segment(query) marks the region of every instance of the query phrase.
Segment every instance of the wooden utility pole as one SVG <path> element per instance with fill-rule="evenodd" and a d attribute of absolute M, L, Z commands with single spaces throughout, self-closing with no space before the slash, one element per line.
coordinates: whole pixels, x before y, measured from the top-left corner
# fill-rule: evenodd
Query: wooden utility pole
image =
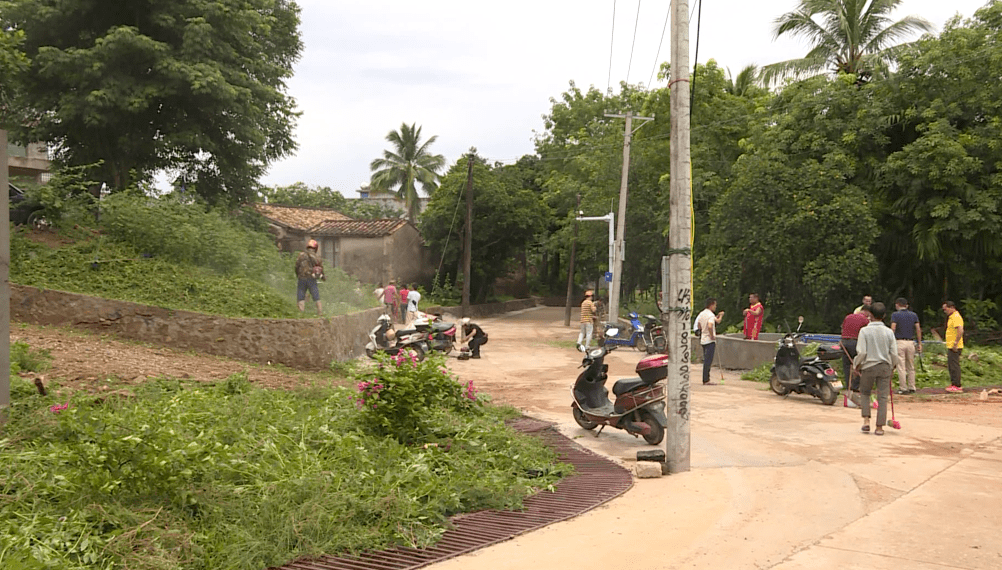
<path fill-rule="evenodd" d="M 672 7 L 670 106 L 671 115 L 670 152 L 670 224 L 667 256 L 662 259 L 662 312 L 662 319 L 668 319 L 667 333 L 669 353 L 666 458 L 670 473 L 690 471 L 690 415 L 691 411 L 689 325 L 692 314 L 692 270 L 690 127 L 689 31 L 688 0 L 674 0 Z"/>
<path fill-rule="evenodd" d="M 10 281 L 10 242 L 8 170 L 7 143 L 7 134 L 5 130 L 0 129 L 0 213 L 3 217 L 3 223 L 0 223 L 0 424 L 6 423 L 8 417 L 10 401 Z"/>
<path fill-rule="evenodd" d="M 471 258 L 472 256 L 472 228 L 473 206 L 473 196 L 472 192 L 474 153 L 470 152 L 468 159 L 468 176 L 466 186 L 466 219 L 464 245 L 463 272 L 464 278 L 462 293 L 462 316 L 469 317 L 470 305 Z"/>
<path fill-rule="evenodd" d="M 618 323 L 619 313 L 619 303 L 621 295 L 622 273 L 622 267 L 625 256 L 625 233 L 628 183 L 631 143 L 633 131 L 631 122 L 634 118 L 644 121 L 641 125 L 654 119 L 647 117 L 635 117 L 629 110 L 625 115 L 619 114 L 605 114 L 605 117 L 614 118 L 625 118 L 625 129 L 619 207 L 619 215 L 614 247 L 613 262 L 610 267 L 612 278 L 610 285 L 609 298 L 608 321 L 614 324 Z"/>
<path fill-rule="evenodd" d="M 573 300 L 573 287 L 574 269 L 576 253 L 576 247 L 578 236 L 578 228 L 579 224 L 577 217 L 581 214 L 580 209 L 581 195 L 577 193 L 574 217 L 575 217 L 573 235 L 572 245 L 570 254 L 568 276 L 567 293 L 565 311 L 565 318 L 564 322 L 565 326 L 570 326 L 570 322 Z"/>

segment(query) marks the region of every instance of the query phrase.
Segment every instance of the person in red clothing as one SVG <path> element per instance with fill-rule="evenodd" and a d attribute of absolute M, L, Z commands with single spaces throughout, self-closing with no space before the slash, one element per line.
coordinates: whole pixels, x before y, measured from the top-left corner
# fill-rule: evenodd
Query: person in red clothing
<path fill-rule="evenodd" d="M 749 301 L 750 307 L 743 310 L 744 318 L 744 339 L 757 340 L 762 327 L 764 316 L 764 308 L 757 293 L 753 293 L 749 295 Z"/>
<path fill-rule="evenodd" d="M 401 323 L 405 323 L 407 322 L 406 318 L 407 312 L 408 295 L 410 291 L 405 284 L 401 283 L 400 289 L 399 290 L 400 300 L 399 304 L 400 310 L 399 318 Z"/>
<path fill-rule="evenodd" d="M 841 345 L 843 349 L 842 359 L 843 363 L 843 377 L 847 379 L 847 387 L 851 389 L 850 398 L 855 404 L 860 405 L 859 384 L 860 379 L 858 375 L 853 374 L 852 360 L 857 356 L 857 343 L 860 330 L 870 323 L 871 307 L 865 304 L 858 312 L 850 313 L 844 318 L 841 329 Z"/>

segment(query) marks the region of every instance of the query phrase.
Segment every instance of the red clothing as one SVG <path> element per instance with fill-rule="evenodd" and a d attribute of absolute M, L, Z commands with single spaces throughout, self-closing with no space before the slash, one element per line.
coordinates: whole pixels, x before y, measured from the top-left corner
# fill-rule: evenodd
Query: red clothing
<path fill-rule="evenodd" d="M 758 340 L 759 334 L 761 330 L 764 318 L 764 308 L 760 301 L 750 307 L 744 318 L 744 335 L 745 339 Z"/>
<path fill-rule="evenodd" d="M 396 299 L 397 291 L 395 285 L 388 285 L 383 292 L 383 300 L 385 304 L 396 306 L 398 304 Z"/>
<path fill-rule="evenodd" d="M 858 339 L 860 330 L 869 323 L 869 318 L 865 314 L 859 313 L 854 313 L 846 316 L 843 321 L 841 329 L 841 338 L 848 339 Z"/>
<path fill-rule="evenodd" d="M 399 291 L 400 295 L 400 305 L 407 305 L 409 291 L 406 287 L 402 287 Z"/>

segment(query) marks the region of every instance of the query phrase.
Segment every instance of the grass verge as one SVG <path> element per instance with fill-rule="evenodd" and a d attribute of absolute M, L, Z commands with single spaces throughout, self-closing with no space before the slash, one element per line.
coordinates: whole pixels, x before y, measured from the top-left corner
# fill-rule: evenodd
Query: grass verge
<path fill-rule="evenodd" d="M 40 396 L 26 380 L 14 378 L 11 418 L 0 437 L 3 459 L 0 472 L 0 568 L 19 563 L 74 570 L 96 568 L 172 569 L 263 568 L 302 556 L 353 551 L 399 544 L 418 546 L 431 544 L 444 532 L 449 515 L 486 508 L 518 508 L 526 495 L 551 486 L 566 470 L 538 440 L 512 432 L 503 422 L 518 412 L 482 403 L 459 411 L 423 402 L 422 434 L 406 444 L 367 428 L 369 408 L 357 406 L 358 392 L 340 388 L 314 388 L 291 392 L 257 389 L 240 373 L 211 386 L 164 377 L 133 388 L 131 395 L 105 396 L 77 393 L 66 402 Z M 476 393 L 468 386 L 462 389 L 468 398 Z"/>

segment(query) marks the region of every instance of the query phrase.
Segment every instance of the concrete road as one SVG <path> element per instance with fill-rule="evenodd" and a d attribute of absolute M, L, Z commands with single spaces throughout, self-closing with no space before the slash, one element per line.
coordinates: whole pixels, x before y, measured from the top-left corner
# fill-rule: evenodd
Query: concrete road
<path fill-rule="evenodd" d="M 782 399 L 762 384 L 741 381 L 736 373 L 725 373 L 723 385 L 692 387 L 692 472 L 637 481 L 633 489 L 605 506 L 578 517 L 462 557 L 434 565 L 435 569 L 615 568 L 676 569 L 853 569 L 884 570 L 1001 569 L 1002 559 L 1002 402 L 967 397 L 963 404 L 915 400 L 897 402 L 901 431 L 889 429 L 884 437 L 861 434 L 859 410 L 824 406 L 816 398 L 796 395 Z M 570 391 L 581 356 L 572 349 L 578 327 L 563 327 L 563 309 L 541 308 L 479 322 L 491 337 L 481 360 L 451 361 L 453 370 L 499 401 L 513 404 L 533 416 L 557 423 L 562 432 L 587 447 L 631 466 L 637 450 L 650 448 L 643 441 L 617 430 L 607 430 L 597 438 L 577 426 L 570 415 Z M 621 348 L 609 356 L 610 379 L 631 376 L 641 353 Z"/>

